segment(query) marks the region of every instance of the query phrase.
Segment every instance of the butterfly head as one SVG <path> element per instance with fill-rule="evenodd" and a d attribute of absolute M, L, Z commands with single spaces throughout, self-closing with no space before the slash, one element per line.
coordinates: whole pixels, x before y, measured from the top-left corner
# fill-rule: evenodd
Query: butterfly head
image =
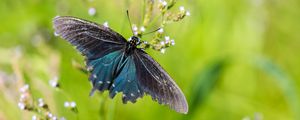
<path fill-rule="evenodd" d="M 129 43 L 134 46 L 136 46 L 140 44 L 140 38 L 136 36 L 133 36 L 129 38 Z"/>

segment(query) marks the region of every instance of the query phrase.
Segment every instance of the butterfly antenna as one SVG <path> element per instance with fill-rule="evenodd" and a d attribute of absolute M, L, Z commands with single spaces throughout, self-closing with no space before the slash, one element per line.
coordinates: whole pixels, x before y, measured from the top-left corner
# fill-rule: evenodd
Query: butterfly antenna
<path fill-rule="evenodd" d="M 129 22 L 130 28 L 132 32 L 133 36 L 134 34 L 132 27 L 132 24 L 130 19 L 128 10 L 125 12 L 127 13 L 127 17 Z"/>
<path fill-rule="evenodd" d="M 157 29 L 147 33 L 141 34 L 144 35 L 145 35 L 153 33 L 161 29 L 162 28 L 159 28 Z"/>

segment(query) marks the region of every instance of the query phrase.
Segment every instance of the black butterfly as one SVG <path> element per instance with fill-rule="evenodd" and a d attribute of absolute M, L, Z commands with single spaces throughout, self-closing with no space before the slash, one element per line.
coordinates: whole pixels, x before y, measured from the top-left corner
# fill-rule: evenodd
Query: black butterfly
<path fill-rule="evenodd" d="M 87 68 L 91 73 L 89 79 L 93 83 L 93 88 L 91 94 L 97 89 L 102 92 L 108 89 L 110 97 L 113 98 L 117 93 L 122 92 L 123 94 L 122 100 L 124 104 L 128 101 L 135 102 L 137 98 L 142 97 L 145 93 L 151 95 L 153 100 L 157 101 L 161 104 L 166 104 L 178 112 L 183 113 L 188 113 L 188 106 L 185 97 L 180 89 L 173 80 L 162 67 L 145 52 L 136 46 L 140 44 L 140 39 L 136 36 L 132 36 L 130 40 L 128 41 L 118 33 L 107 27 L 85 20 L 73 17 L 65 16 L 55 17 L 53 21 L 55 33 L 65 39 L 77 48 L 86 58 Z"/>

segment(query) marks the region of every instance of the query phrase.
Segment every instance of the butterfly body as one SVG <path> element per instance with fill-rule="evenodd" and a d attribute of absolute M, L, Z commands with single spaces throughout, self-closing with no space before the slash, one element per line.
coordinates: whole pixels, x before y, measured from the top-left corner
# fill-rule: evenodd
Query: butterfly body
<path fill-rule="evenodd" d="M 126 54 L 132 54 L 136 48 L 137 49 L 138 49 L 137 46 L 138 45 L 140 44 L 140 38 L 137 37 L 137 36 L 134 36 L 130 37 L 130 38 L 126 46 L 126 51 L 125 49 Z"/>
<path fill-rule="evenodd" d="M 87 68 L 90 72 L 89 80 L 90 80 L 93 86 L 90 94 L 92 95 L 96 90 L 103 91 L 109 91 L 109 95 L 112 99 L 117 93 L 122 93 L 122 99 L 123 103 L 127 103 L 127 101 L 136 102 L 137 99 L 142 97 L 146 94 L 151 96 L 153 100 L 157 101 L 161 104 L 165 104 L 180 113 L 187 113 L 188 107 L 185 97 L 180 89 L 173 80 L 159 64 L 143 50 L 137 47 L 141 42 L 139 37 L 133 35 L 128 41 L 121 35 L 107 27 L 85 20 L 73 17 L 64 16 L 62 17 L 57 17 L 53 20 L 55 32 L 57 34 L 75 46 L 86 58 Z"/>

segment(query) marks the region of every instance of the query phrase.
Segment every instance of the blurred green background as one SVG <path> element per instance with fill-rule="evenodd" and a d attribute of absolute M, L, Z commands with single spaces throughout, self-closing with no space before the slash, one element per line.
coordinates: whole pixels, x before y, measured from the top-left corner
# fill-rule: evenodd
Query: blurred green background
<path fill-rule="evenodd" d="M 185 115 L 180 114 L 151 100 L 149 96 L 139 99 L 136 104 L 129 103 L 123 106 L 120 94 L 114 100 L 107 98 L 107 92 L 89 97 L 91 86 L 86 75 L 72 66 L 72 59 L 83 65 L 83 57 L 69 44 L 63 40 L 53 35 L 52 20 L 56 15 L 71 15 L 101 23 L 108 21 L 110 27 L 122 34 L 127 39 L 131 34 L 125 12 L 128 8 L 133 23 L 139 24 L 144 2 L 137 0 L 113 0 L 109 1 L 105 0 L 0 0 L 0 120 L 29 120 L 37 113 L 19 110 L 18 105 L 20 94 L 18 89 L 25 84 L 29 84 L 33 100 L 43 98 L 53 114 L 71 120 L 75 119 L 84 120 L 100 119 L 105 120 L 140 120 L 165 119 L 220 120 L 289 120 L 300 119 L 299 89 L 300 85 L 300 56 L 296 54 L 300 51 L 300 0 L 294 0 L 183 0 L 179 1 L 173 9 L 176 11 L 182 5 L 191 12 L 191 16 L 187 17 L 183 20 L 166 26 L 165 32 L 176 40 L 176 45 L 167 49 L 165 54 L 152 50 L 148 50 L 149 54 L 155 58 L 168 72 L 180 87 L 186 96 L 189 103 L 189 113 Z M 73 101 L 77 102 L 78 114 L 64 107 L 64 101 Z M 59 77 L 60 89 L 52 88 L 47 82 L 55 77 Z M 90 16 L 88 12 L 89 8 L 96 8 L 96 16 Z"/>

